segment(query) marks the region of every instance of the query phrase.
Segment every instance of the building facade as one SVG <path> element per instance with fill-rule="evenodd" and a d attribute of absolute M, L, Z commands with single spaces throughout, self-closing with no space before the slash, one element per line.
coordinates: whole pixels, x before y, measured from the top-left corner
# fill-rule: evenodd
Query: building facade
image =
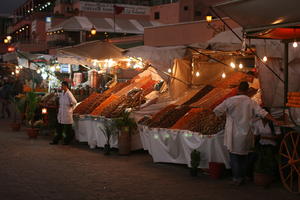
<path fill-rule="evenodd" d="M 123 42 L 123 40 L 127 42 L 144 42 L 144 30 L 150 28 L 149 30 L 153 30 L 165 24 L 173 24 L 193 22 L 203 20 L 208 12 L 208 6 L 212 3 L 219 1 L 217 0 L 123 0 L 28 0 L 14 11 L 12 24 L 8 29 L 8 35 L 12 36 L 12 44 L 17 48 L 24 51 L 35 52 L 48 53 L 50 49 L 59 48 L 65 46 L 77 44 L 81 42 L 98 39 L 103 40 L 109 39 L 113 41 Z M 90 30 L 95 27 L 97 31 L 96 35 L 91 35 Z M 152 41 L 156 39 L 150 37 Z"/>

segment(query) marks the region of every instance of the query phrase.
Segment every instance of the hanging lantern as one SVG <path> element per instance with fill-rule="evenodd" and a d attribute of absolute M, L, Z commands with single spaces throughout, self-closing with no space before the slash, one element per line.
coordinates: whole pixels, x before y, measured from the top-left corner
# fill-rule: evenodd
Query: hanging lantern
<path fill-rule="evenodd" d="M 91 35 L 96 35 L 97 31 L 95 27 L 93 26 L 91 30 L 90 31 Z"/>
<path fill-rule="evenodd" d="M 212 20 L 212 16 L 211 15 L 208 15 L 206 16 L 206 20 L 209 24 Z"/>

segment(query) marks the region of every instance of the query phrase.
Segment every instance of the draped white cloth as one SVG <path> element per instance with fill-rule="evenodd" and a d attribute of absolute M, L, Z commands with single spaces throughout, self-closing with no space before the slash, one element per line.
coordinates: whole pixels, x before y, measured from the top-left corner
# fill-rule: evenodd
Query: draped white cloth
<path fill-rule="evenodd" d="M 73 127 L 75 131 L 75 135 L 76 139 L 80 142 L 87 142 L 90 148 L 103 147 L 107 142 L 107 137 L 104 131 L 105 131 L 105 123 L 109 122 L 109 119 L 103 118 L 91 118 L 82 117 L 78 118 L 74 118 L 74 122 Z M 138 134 L 134 134 L 136 135 L 132 135 L 131 142 L 131 149 L 133 150 L 142 149 L 142 144 L 141 146 L 140 138 Z M 118 138 L 117 134 L 113 134 L 110 139 L 110 146 L 114 148 L 118 148 Z"/>
<path fill-rule="evenodd" d="M 222 131 L 215 135 L 209 136 L 198 135 L 198 133 L 193 132 L 185 130 L 175 130 L 160 128 L 150 128 L 146 126 L 138 126 L 139 130 L 142 144 L 144 149 L 147 150 L 152 157 L 154 162 L 173 163 L 182 164 L 186 164 L 190 167 L 190 156 L 191 152 L 195 149 L 199 150 L 201 154 L 201 159 L 199 168 L 209 168 L 209 162 L 219 162 L 225 164 L 226 168 L 230 168 L 229 160 L 229 156 L 228 152 L 223 144 L 224 139 L 224 135 Z"/>

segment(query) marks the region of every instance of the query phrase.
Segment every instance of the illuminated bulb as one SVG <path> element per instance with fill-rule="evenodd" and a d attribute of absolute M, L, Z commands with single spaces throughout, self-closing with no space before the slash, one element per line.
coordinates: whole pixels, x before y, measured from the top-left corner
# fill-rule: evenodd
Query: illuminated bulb
<path fill-rule="evenodd" d="M 196 72 L 196 77 L 199 77 L 200 75 L 200 73 L 198 72 Z"/>
<path fill-rule="evenodd" d="M 24 67 L 21 65 L 18 67 L 21 69 Z"/>
<path fill-rule="evenodd" d="M 168 73 L 172 73 L 172 71 L 170 67 L 168 70 Z"/>
<path fill-rule="evenodd" d="M 10 41 L 12 38 L 12 36 L 7 36 L 6 39 Z"/>
<path fill-rule="evenodd" d="M 42 110 L 42 114 L 47 114 L 47 108 L 43 108 Z"/>
<path fill-rule="evenodd" d="M 14 75 L 16 73 L 13 72 L 10 74 Z"/>
<path fill-rule="evenodd" d="M 20 74 L 18 73 L 21 71 L 17 70 L 15 72 L 16 74 Z"/>
<path fill-rule="evenodd" d="M 241 69 L 243 68 L 243 64 L 241 62 L 239 65 L 240 70 Z"/>
<path fill-rule="evenodd" d="M 41 72 L 39 68 L 36 72 L 39 74 Z"/>
<path fill-rule="evenodd" d="M 206 20 L 209 24 L 212 20 L 212 16 L 211 15 L 208 15 L 206 16 Z"/>
<path fill-rule="evenodd" d="M 95 27 L 93 26 L 91 30 L 90 31 L 91 35 L 96 35 L 97 31 Z"/>
<path fill-rule="evenodd" d="M 267 56 L 264 56 L 263 58 L 263 62 L 267 62 Z"/>
<path fill-rule="evenodd" d="M 9 41 L 8 39 L 4 39 L 4 43 L 6 44 L 10 42 Z"/>
<path fill-rule="evenodd" d="M 225 72 L 222 73 L 222 78 L 225 78 L 226 76 Z"/>
<path fill-rule="evenodd" d="M 235 69 L 233 68 L 237 67 L 235 65 L 235 63 L 231 62 L 230 64 L 231 68 Z"/>
<path fill-rule="evenodd" d="M 293 47 L 296 48 L 298 45 L 296 41 L 293 43 Z"/>
<path fill-rule="evenodd" d="M 194 66 L 194 62 L 193 61 L 191 65 L 192 65 L 193 68 Z"/>

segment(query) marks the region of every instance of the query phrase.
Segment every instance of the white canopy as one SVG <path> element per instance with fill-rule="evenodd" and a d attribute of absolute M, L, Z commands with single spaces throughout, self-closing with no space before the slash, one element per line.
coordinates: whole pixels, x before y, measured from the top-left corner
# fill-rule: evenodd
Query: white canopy
<path fill-rule="evenodd" d="M 120 48 L 119 48 L 112 44 L 108 42 L 96 41 L 90 41 L 92 42 L 87 42 L 77 45 L 69 47 L 62 48 L 57 51 L 60 53 L 75 56 L 85 57 L 85 58 L 101 60 L 105 59 L 116 58 L 121 58 L 123 57 L 122 53 L 124 50 Z"/>
<path fill-rule="evenodd" d="M 128 19 L 124 19 L 116 18 L 115 21 L 111 18 L 100 18 L 81 16 L 75 16 L 66 20 L 59 24 L 52 27 L 48 30 L 48 32 L 52 32 L 61 30 L 68 31 L 90 31 L 92 27 L 95 27 L 97 31 L 102 32 L 114 32 L 123 33 L 142 34 L 144 33 L 144 29 L 145 27 L 149 27 L 161 25 L 161 24 L 155 21 L 143 20 Z"/>

